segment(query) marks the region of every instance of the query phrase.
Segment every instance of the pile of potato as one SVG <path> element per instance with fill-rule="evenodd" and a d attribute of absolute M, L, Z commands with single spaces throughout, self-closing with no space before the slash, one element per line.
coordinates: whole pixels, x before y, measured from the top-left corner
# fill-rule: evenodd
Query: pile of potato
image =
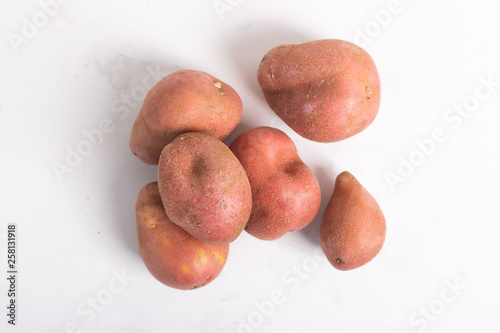
<path fill-rule="evenodd" d="M 219 275 L 227 259 L 230 244 L 244 231 L 262 240 L 275 240 L 287 233 L 305 228 L 318 215 L 321 199 L 320 184 L 311 170 L 300 158 L 294 143 L 282 130 L 268 127 L 258 127 L 241 134 L 228 147 L 223 142 L 239 124 L 243 110 L 241 98 L 228 84 L 206 73 L 193 70 L 181 70 L 168 75 L 151 88 L 133 126 L 130 141 L 130 149 L 143 163 L 158 164 L 158 181 L 145 185 L 139 193 L 136 203 L 136 222 L 140 254 L 147 268 L 157 280 L 173 288 L 192 289 L 206 285 Z M 312 141 L 329 142 L 342 140 L 363 131 L 376 117 L 380 103 L 380 80 L 373 60 L 363 49 L 349 42 L 338 40 L 319 40 L 297 45 L 280 45 L 270 50 L 263 58 L 258 69 L 257 78 L 270 108 L 298 134 Z M 384 216 L 376 201 L 348 171 L 337 176 L 333 193 L 324 213 L 320 229 L 320 243 L 329 263 L 341 270 L 349 270 L 362 266 L 374 258 L 381 249 L 385 239 L 386 227 Z"/>

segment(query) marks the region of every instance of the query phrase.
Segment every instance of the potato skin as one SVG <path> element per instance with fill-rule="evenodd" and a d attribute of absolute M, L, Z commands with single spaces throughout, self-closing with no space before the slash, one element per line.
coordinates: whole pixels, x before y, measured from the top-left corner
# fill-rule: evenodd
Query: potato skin
<path fill-rule="evenodd" d="M 195 238 L 170 221 L 165 212 L 158 190 L 158 182 L 153 182 L 144 186 L 140 191 L 136 201 L 136 224 L 140 255 L 150 273 L 160 282 L 170 287 L 184 290 L 193 289 L 206 285 L 217 277 L 225 265 L 229 249 L 229 245 L 216 246 L 205 243 Z"/>
<path fill-rule="evenodd" d="M 379 206 L 375 200 L 353 175 L 346 171 L 337 176 L 334 191 L 325 211 L 320 228 L 320 242 L 323 250 L 330 263 L 339 270 L 351 270 L 359 267 L 371 261 L 380 251 L 385 240 L 386 232 L 386 225 L 384 216 Z"/>
<path fill-rule="evenodd" d="M 212 135 L 220 140 L 227 138 L 240 122 L 242 115 L 242 102 L 239 96 L 232 87 L 220 80 L 204 72 L 193 70 L 179 70 L 167 76 L 155 84 L 148 93 L 133 126 L 130 139 L 130 149 L 142 162 L 149 164 L 158 164 L 159 157 L 163 148 L 181 133 L 193 131 L 201 132 Z"/>
<path fill-rule="evenodd" d="M 278 129 L 267 127 L 257 127 L 246 132 L 237 137 L 230 146 L 230 148 L 246 170 L 252 191 L 252 212 L 245 229 L 250 234 L 260 239 L 267 240 L 272 240 L 280 238 L 286 233 L 304 228 L 314 219 L 320 207 L 321 195 L 319 184 L 311 169 L 300 159 L 295 144 L 285 133 Z"/>
<path fill-rule="evenodd" d="M 296 45 L 288 44 L 275 47 L 264 56 L 259 66 L 257 77 L 268 104 L 282 120 L 301 136 L 310 140 L 320 142 L 333 142 L 343 140 L 360 132 L 370 125 L 378 113 L 381 89 L 379 76 L 374 62 L 368 53 L 358 46 L 343 40 L 325 39 Z"/>
<path fill-rule="evenodd" d="M 160 157 L 158 172 L 159 190 L 167 214 L 171 220 L 193 236 L 205 242 L 216 245 L 228 244 L 236 239 L 244 229 L 250 215 L 252 204 L 251 190 L 248 178 L 241 164 L 228 147 L 218 139 L 206 134 L 195 132 L 188 132 L 180 135 L 164 148 Z"/>

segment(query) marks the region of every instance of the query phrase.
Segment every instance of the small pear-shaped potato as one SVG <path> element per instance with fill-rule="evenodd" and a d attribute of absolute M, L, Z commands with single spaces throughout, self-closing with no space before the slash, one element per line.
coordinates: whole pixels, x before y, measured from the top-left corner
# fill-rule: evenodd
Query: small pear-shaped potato
<path fill-rule="evenodd" d="M 346 171 L 337 176 L 333 194 L 325 210 L 320 229 L 320 241 L 322 249 L 330 263 L 339 270 L 349 270 L 357 268 L 371 261 L 380 251 L 385 240 L 386 232 L 386 225 L 384 216 L 379 206 L 375 200 L 353 175 Z"/>
<path fill-rule="evenodd" d="M 140 255 L 147 268 L 156 279 L 169 287 L 186 290 L 201 287 L 212 281 L 219 275 L 225 264 L 228 255 L 229 245 L 216 246 L 205 243 L 192 236 L 171 221 L 166 214 L 159 194 L 157 182 L 152 182 L 142 188 L 137 198 L 136 205 L 136 224 Z"/>

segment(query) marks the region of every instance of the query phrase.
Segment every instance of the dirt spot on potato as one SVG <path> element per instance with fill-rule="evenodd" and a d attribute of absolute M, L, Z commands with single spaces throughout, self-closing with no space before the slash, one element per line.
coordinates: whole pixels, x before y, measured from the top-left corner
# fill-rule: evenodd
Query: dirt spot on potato
<path fill-rule="evenodd" d="M 310 85 L 308 92 L 306 96 L 306 98 L 308 101 L 312 93 L 313 87 L 314 86 Z"/>
<path fill-rule="evenodd" d="M 186 265 L 182 265 L 181 267 L 181 271 L 186 274 L 190 274 L 190 268 Z"/>
<path fill-rule="evenodd" d="M 366 95 L 367 100 L 370 100 L 371 97 L 370 97 L 373 92 L 372 88 L 368 86 L 365 86 L 367 97 Z"/>
<path fill-rule="evenodd" d="M 192 175 L 196 177 L 194 178 L 198 178 L 201 176 L 208 170 L 208 166 L 204 158 L 203 158 L 199 152 L 197 152 L 194 157 L 192 166 L 191 171 Z"/>

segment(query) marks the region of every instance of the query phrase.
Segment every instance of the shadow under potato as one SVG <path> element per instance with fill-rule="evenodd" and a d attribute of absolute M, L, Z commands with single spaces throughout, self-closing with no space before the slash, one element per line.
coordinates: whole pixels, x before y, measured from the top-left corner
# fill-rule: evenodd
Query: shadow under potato
<path fill-rule="evenodd" d="M 234 140 L 241 134 L 261 125 L 255 125 L 244 119 L 242 119 L 242 120 L 235 129 L 223 142 L 229 147 Z"/>
<path fill-rule="evenodd" d="M 320 185 L 321 195 L 321 204 L 318 213 L 312 222 L 306 227 L 298 231 L 301 235 L 313 245 L 319 245 L 319 232 L 323 215 L 327 205 L 332 195 L 335 181 L 334 170 L 328 170 L 323 167 L 318 167 L 313 171 Z"/>
<path fill-rule="evenodd" d="M 157 180 L 157 166 L 142 163 L 129 149 L 129 142 L 132 126 L 144 100 L 145 95 L 153 85 L 163 77 L 179 69 L 172 65 L 150 60 L 141 62 L 122 55 L 115 55 L 104 60 L 100 59 L 94 60 L 94 64 L 99 74 L 105 77 L 116 92 L 111 98 L 107 113 L 102 117 L 108 117 L 113 120 L 114 128 L 113 134 L 108 134 L 106 146 L 108 157 L 106 161 L 107 166 L 102 168 L 107 173 L 105 178 L 110 187 L 109 203 L 113 208 L 113 226 L 114 234 L 121 239 L 126 248 L 139 257 L 135 217 L 135 205 L 137 196 L 142 187 L 148 183 Z"/>

